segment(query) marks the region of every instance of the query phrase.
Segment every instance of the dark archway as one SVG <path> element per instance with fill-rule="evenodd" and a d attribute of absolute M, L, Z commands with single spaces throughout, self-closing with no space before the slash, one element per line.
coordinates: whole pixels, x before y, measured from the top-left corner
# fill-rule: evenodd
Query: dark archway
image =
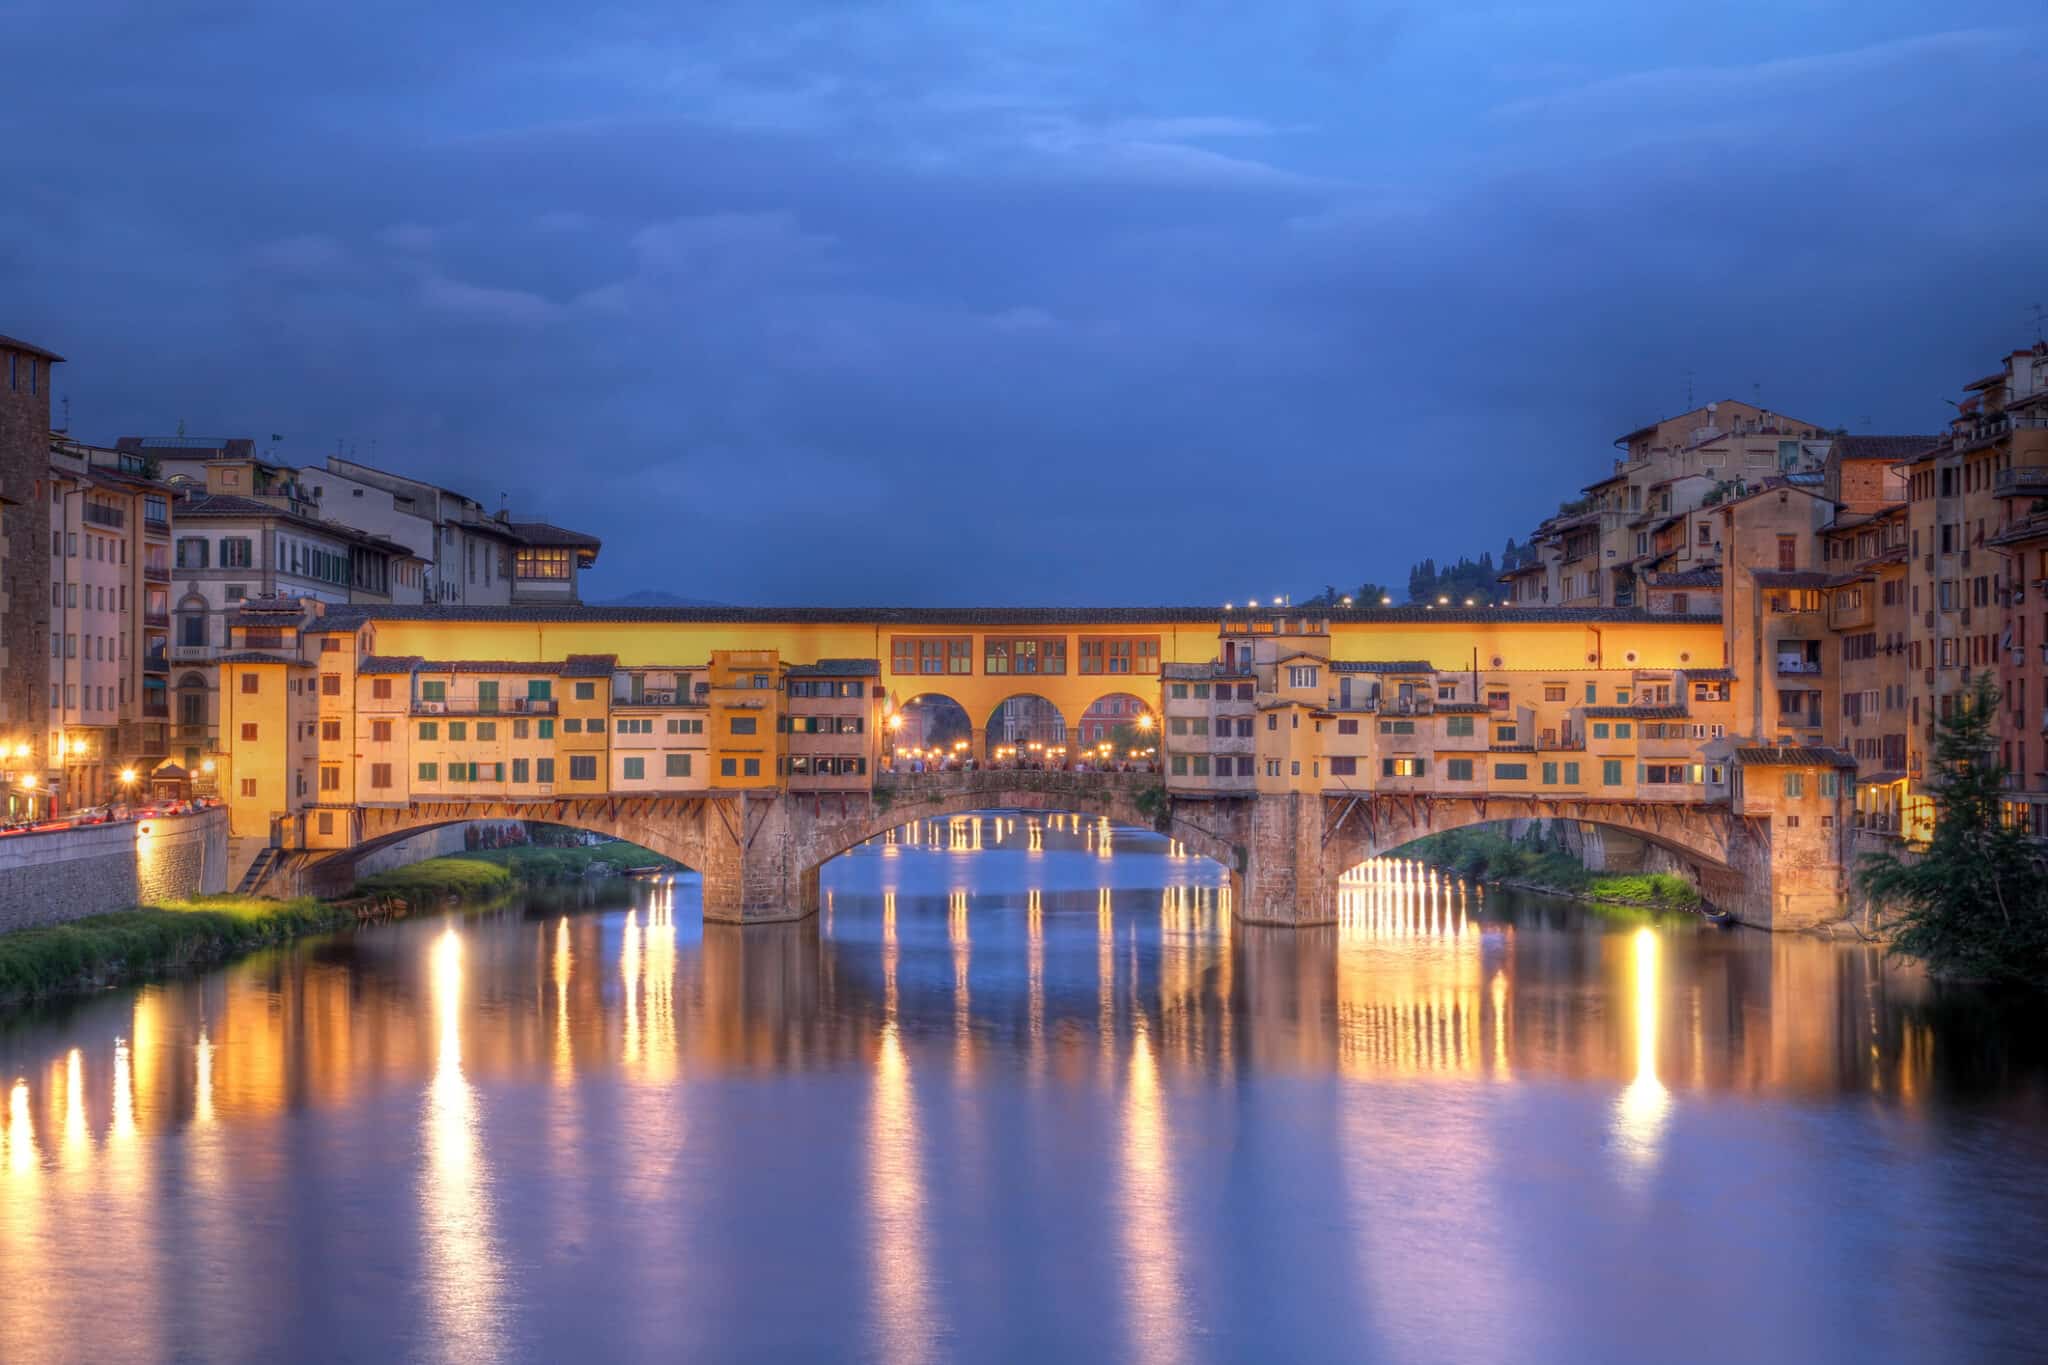
<path fill-rule="evenodd" d="M 973 723 L 968 711 L 956 700 L 941 692 L 920 693 L 893 707 L 885 721 L 888 733 L 888 751 L 884 754 L 893 766 L 907 771 L 972 751 Z"/>

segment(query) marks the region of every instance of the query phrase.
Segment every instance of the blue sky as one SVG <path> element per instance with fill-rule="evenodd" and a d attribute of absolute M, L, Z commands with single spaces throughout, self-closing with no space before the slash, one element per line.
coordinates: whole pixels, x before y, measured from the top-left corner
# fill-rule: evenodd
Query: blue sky
<path fill-rule="evenodd" d="M 309 462 L 337 448 L 605 536 L 595 595 L 649 588 L 738 602 L 1205 602 L 1404 575 L 1411 560 L 1495 549 L 1605 469 L 1614 435 L 1701 398 L 1749 397 L 1815 422 L 1877 432 L 1934 429 L 1960 386 L 2033 337 L 2032 304 L 2048 302 L 2048 110 L 2029 85 L 2048 48 L 2024 5 L 1852 3 L 1376 6 L 1338 3 L 746 4 L 135 4 L 1 4 L 14 56 L 0 167 L 0 329 L 60 350 L 75 433 L 285 434 L 279 456 Z"/>

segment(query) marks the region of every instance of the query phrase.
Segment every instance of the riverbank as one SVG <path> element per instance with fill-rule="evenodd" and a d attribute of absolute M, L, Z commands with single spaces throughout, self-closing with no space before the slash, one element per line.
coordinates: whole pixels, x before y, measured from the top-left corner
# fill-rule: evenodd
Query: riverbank
<path fill-rule="evenodd" d="M 306 897 L 282 900 L 222 894 L 143 906 L 0 935 L 0 1015 L 45 1001 L 205 969 L 296 938 L 407 915 L 422 906 L 488 902 L 526 887 L 558 883 L 663 862 L 658 856 L 631 844 L 609 844 L 594 847 L 550 848 L 531 846 L 470 852 L 426 861 L 365 878 L 350 897 L 328 901 Z"/>
<path fill-rule="evenodd" d="M 207 967 L 302 936 L 341 928 L 367 917 L 360 902 L 323 902 L 305 897 L 284 902 L 223 894 L 91 916 L 56 925 L 29 928 L 0 936 L 0 1013 L 50 999 Z"/>
<path fill-rule="evenodd" d="M 1699 911 L 1703 905 L 1699 892 L 1686 878 L 1672 873 L 1622 874 L 1591 871 L 1563 849 L 1516 842 L 1487 830 L 1458 830 L 1417 841 L 1403 852 L 1428 864 L 1471 881 L 1491 883 L 1606 906 L 1673 911 Z"/>

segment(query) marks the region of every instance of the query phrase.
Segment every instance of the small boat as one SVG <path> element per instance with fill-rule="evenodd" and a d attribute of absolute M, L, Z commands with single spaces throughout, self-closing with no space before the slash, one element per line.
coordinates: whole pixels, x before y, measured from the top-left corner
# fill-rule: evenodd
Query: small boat
<path fill-rule="evenodd" d="M 628 877 L 650 877 L 659 875 L 667 870 L 666 864 L 651 864 L 624 868 L 622 874 Z"/>
<path fill-rule="evenodd" d="M 1736 922 L 1732 914 L 1716 907 L 1709 903 L 1702 902 L 1698 912 L 1701 918 L 1711 924 L 1726 926 Z"/>

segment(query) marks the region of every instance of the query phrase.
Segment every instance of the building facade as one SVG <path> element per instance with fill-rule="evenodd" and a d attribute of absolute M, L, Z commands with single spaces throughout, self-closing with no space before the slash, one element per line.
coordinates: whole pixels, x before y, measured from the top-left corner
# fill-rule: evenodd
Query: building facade
<path fill-rule="evenodd" d="M 54 773 L 49 750 L 48 695 L 43 663 L 49 653 L 50 500 L 48 486 L 52 367 L 63 358 L 26 341 L 0 335 L 0 521 L 4 521 L 4 561 L 0 561 L 0 679 L 0 778 L 5 784 L 3 814 L 16 820 L 47 812 L 50 798 L 44 783 Z"/>

